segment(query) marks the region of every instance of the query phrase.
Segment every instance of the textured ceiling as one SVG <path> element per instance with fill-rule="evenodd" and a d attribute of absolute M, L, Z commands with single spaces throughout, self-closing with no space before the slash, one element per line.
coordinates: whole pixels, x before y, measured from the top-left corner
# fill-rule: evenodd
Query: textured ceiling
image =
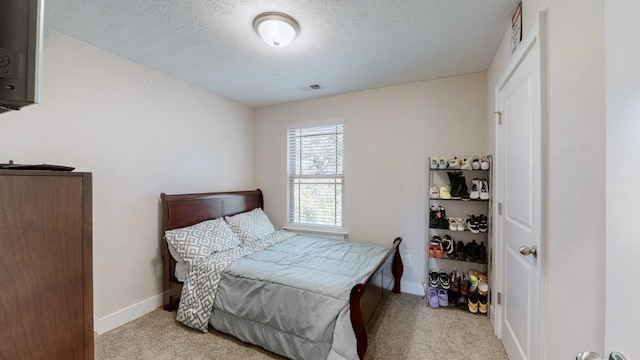
<path fill-rule="evenodd" d="M 47 0 L 45 20 L 48 27 L 249 106 L 256 107 L 407 83 L 485 71 L 510 23 L 511 16 L 520 0 L 279 0 L 271 1 L 249 0 Z M 301 25 L 301 34 L 287 48 L 274 48 L 265 44 L 253 30 L 252 23 L 255 16 L 265 11 L 279 11 L 293 16 Z M 321 84 L 322 90 L 310 90 L 311 84 Z"/>

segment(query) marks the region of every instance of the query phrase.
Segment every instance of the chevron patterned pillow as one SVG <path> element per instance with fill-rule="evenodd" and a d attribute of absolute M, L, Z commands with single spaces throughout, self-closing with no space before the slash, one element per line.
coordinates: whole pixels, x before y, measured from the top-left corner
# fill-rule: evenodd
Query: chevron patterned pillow
<path fill-rule="evenodd" d="M 243 243 L 250 242 L 263 238 L 274 233 L 275 233 L 275 228 L 261 208 L 257 208 L 253 210 L 232 216 L 225 217 L 225 219 L 229 224 L 234 233 L 238 236 Z"/>
<path fill-rule="evenodd" d="M 178 262 L 183 261 L 192 266 L 198 259 L 209 256 L 213 253 L 230 249 L 241 245 L 241 242 L 228 225 L 222 218 L 213 220 L 208 220 L 188 227 L 165 231 L 165 237 L 167 241 L 174 249 L 177 254 L 172 253 Z"/>

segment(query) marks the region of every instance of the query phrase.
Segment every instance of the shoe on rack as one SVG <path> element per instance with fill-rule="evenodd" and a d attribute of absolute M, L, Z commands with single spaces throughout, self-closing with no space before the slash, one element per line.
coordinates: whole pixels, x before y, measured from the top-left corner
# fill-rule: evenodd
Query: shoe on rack
<path fill-rule="evenodd" d="M 475 261 L 484 265 L 487 261 L 486 247 L 482 241 L 478 246 L 476 252 L 476 259 Z"/>
<path fill-rule="evenodd" d="M 446 159 L 444 158 L 439 158 L 438 161 L 438 169 L 446 169 L 448 167 L 448 163 Z"/>
<path fill-rule="evenodd" d="M 438 187 L 435 185 L 431 185 L 430 190 L 430 198 L 433 199 L 438 199 L 440 198 L 439 193 Z"/>
<path fill-rule="evenodd" d="M 429 245 L 429 256 L 433 258 L 437 258 L 437 251 L 441 246 L 441 237 L 437 235 L 433 235 L 431 238 Z"/>
<path fill-rule="evenodd" d="M 437 246 L 441 244 L 441 237 L 438 235 L 433 235 L 431 238 L 430 245 Z"/>
<path fill-rule="evenodd" d="M 461 275 L 460 284 L 459 286 L 460 290 L 460 294 L 464 296 L 468 296 L 472 293 L 469 290 L 469 283 L 467 275 L 464 271 Z"/>
<path fill-rule="evenodd" d="M 439 258 L 437 259 L 443 258 L 444 254 L 444 250 L 441 243 L 437 245 L 434 252 L 435 258 Z"/>
<path fill-rule="evenodd" d="M 449 219 L 448 217 L 449 229 L 449 230 L 453 231 L 457 231 L 457 218 L 450 217 Z"/>
<path fill-rule="evenodd" d="M 488 229 L 487 218 L 484 214 L 482 214 L 477 217 L 479 222 L 479 231 L 482 232 L 487 232 Z"/>
<path fill-rule="evenodd" d="M 469 287 L 468 292 L 470 293 L 474 293 L 476 292 L 479 281 L 479 275 L 478 271 L 470 270 L 467 276 L 468 284 L 469 282 Z"/>
<path fill-rule="evenodd" d="M 457 227 L 457 231 L 464 231 L 465 229 L 465 222 L 464 220 L 460 218 L 456 218 Z"/>
<path fill-rule="evenodd" d="M 484 179 L 483 179 L 481 180 L 480 181 L 480 199 L 483 200 L 488 200 L 489 198 L 489 188 L 488 181 Z"/>
<path fill-rule="evenodd" d="M 462 200 L 470 200 L 470 196 L 465 177 L 464 175 L 460 174 L 459 178 L 460 188 L 460 196 Z"/>
<path fill-rule="evenodd" d="M 487 157 L 482 157 L 480 160 L 480 169 L 484 170 L 488 170 L 490 166 L 489 163 L 489 161 Z"/>
<path fill-rule="evenodd" d="M 486 296 L 488 292 L 489 288 L 488 282 L 487 282 L 485 278 L 481 277 L 479 277 L 479 278 L 476 290 L 479 295 L 483 295 Z"/>
<path fill-rule="evenodd" d="M 483 314 L 486 314 L 487 312 L 487 296 L 485 295 L 479 295 L 478 298 L 478 311 Z"/>
<path fill-rule="evenodd" d="M 478 216 L 477 218 L 475 215 L 471 215 L 467 218 L 466 223 L 466 225 L 469 230 L 473 233 L 478 233 L 480 232 Z"/>
<path fill-rule="evenodd" d="M 447 307 L 449 304 L 447 291 L 443 289 L 438 289 L 437 292 L 438 296 L 439 306 L 443 307 Z"/>
<path fill-rule="evenodd" d="M 466 158 L 465 157 L 462 161 L 462 164 L 460 168 L 462 170 L 472 170 L 473 168 L 470 160 Z"/>
<path fill-rule="evenodd" d="M 458 260 L 466 260 L 466 247 L 464 243 L 461 240 L 457 242 L 456 249 L 456 256 Z"/>
<path fill-rule="evenodd" d="M 437 269 L 432 269 L 429 273 L 429 286 L 433 288 L 435 288 L 438 286 L 439 282 L 439 270 Z"/>
<path fill-rule="evenodd" d="M 481 166 L 480 160 L 478 156 L 473 156 L 471 160 L 472 169 L 477 170 L 478 170 L 482 167 Z"/>
<path fill-rule="evenodd" d="M 428 291 L 428 301 L 429 305 L 433 308 L 437 308 L 439 305 L 439 300 L 438 296 L 437 289 L 433 288 L 429 288 Z"/>
<path fill-rule="evenodd" d="M 445 253 L 446 253 L 448 258 L 455 258 L 455 242 L 448 234 L 443 236 L 442 241 L 442 245 Z"/>
<path fill-rule="evenodd" d="M 432 157 L 430 161 L 430 169 L 438 169 L 438 159 L 436 157 Z"/>
<path fill-rule="evenodd" d="M 468 300 L 467 296 L 459 296 L 457 300 L 456 305 L 459 309 L 466 310 L 468 310 Z"/>
<path fill-rule="evenodd" d="M 455 292 L 459 292 L 460 290 L 460 280 L 461 276 L 459 272 L 454 268 L 453 272 L 451 273 L 450 280 L 450 286 L 451 290 Z"/>
<path fill-rule="evenodd" d="M 438 228 L 439 226 L 438 209 L 434 206 L 436 205 L 432 205 L 430 208 L 429 227 L 432 228 Z"/>
<path fill-rule="evenodd" d="M 468 310 L 473 313 L 477 313 L 478 311 L 478 299 L 477 295 L 473 294 L 469 296 L 468 301 Z"/>
<path fill-rule="evenodd" d="M 470 194 L 470 199 L 475 200 L 479 199 L 480 197 L 480 179 L 476 178 L 475 178 L 471 180 L 473 181 L 472 182 Z"/>
<path fill-rule="evenodd" d="M 460 189 L 460 173 L 458 172 L 447 172 L 450 182 L 451 199 L 459 199 L 461 198 Z"/>
<path fill-rule="evenodd" d="M 439 188 L 439 194 L 440 198 L 446 200 L 451 199 L 451 196 L 449 186 L 448 186 L 445 184 L 441 184 Z"/>
<path fill-rule="evenodd" d="M 443 229 L 449 229 L 448 219 L 446 215 L 446 211 L 444 207 L 440 206 L 439 207 L 438 214 L 439 212 L 438 221 L 438 228 Z"/>
<path fill-rule="evenodd" d="M 441 270 L 439 273 L 440 286 L 441 288 L 446 290 L 450 289 L 450 281 L 449 276 L 446 272 Z"/>
<path fill-rule="evenodd" d="M 466 261 L 470 261 L 472 262 L 476 261 L 477 257 L 477 251 L 478 245 L 474 239 L 471 243 L 466 245 Z"/>
<path fill-rule="evenodd" d="M 459 159 L 455 156 L 454 156 L 450 158 L 448 162 L 448 169 L 460 169 L 462 164 L 461 160 Z"/>

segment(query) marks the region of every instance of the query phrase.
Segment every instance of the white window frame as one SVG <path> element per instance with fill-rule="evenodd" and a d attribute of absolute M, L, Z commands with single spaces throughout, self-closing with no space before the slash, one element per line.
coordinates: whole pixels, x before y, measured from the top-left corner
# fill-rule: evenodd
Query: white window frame
<path fill-rule="evenodd" d="M 344 152 L 345 144 L 345 120 L 340 122 L 324 123 L 300 124 L 290 126 L 287 130 L 287 155 L 286 159 L 287 163 L 287 215 L 286 213 L 287 223 L 285 229 L 306 233 L 321 235 L 326 235 L 339 238 L 347 238 L 347 233 L 345 227 L 344 201 L 345 197 L 345 168 L 344 164 L 345 160 Z M 341 155 L 342 164 L 338 167 L 342 169 L 342 173 L 326 174 L 300 174 L 292 173 L 294 170 L 291 163 L 292 149 L 291 137 L 292 133 L 298 130 L 307 130 L 324 128 L 325 127 L 340 127 L 342 134 L 342 157 Z M 340 204 L 339 217 L 342 222 L 334 225 L 308 223 L 295 221 L 293 215 L 296 204 L 294 204 L 293 188 L 295 180 L 304 179 L 310 180 L 317 179 L 324 180 L 336 179 L 340 184 L 341 188 L 339 200 Z"/>

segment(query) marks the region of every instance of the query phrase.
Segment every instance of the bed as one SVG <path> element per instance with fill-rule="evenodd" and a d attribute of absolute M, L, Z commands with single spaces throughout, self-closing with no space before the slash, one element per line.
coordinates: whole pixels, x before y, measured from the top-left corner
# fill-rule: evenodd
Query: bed
<path fill-rule="evenodd" d="M 263 208 L 263 193 L 259 190 L 189 194 L 161 194 L 162 214 L 161 248 L 163 263 L 163 308 L 171 312 L 177 308 L 179 321 L 181 308 L 186 308 L 188 303 L 197 302 L 212 308 L 211 313 L 197 314 L 194 318 L 211 316 L 203 326 L 229 333 L 246 342 L 253 343 L 273 352 L 289 357 L 317 357 L 313 355 L 297 355 L 297 332 L 313 332 L 305 322 L 317 322 L 306 318 L 306 312 L 314 316 L 331 310 L 317 312 L 321 302 L 323 307 L 327 301 L 346 301 L 345 309 L 339 311 L 338 317 L 330 319 L 331 333 L 318 336 L 339 338 L 346 334 L 347 344 L 332 344 L 329 358 L 343 358 L 340 352 L 336 357 L 335 351 L 342 346 L 352 346 L 357 358 L 363 359 L 368 345 L 367 332 L 373 325 L 389 293 L 400 293 L 400 281 L 403 271 L 399 248 L 402 239 L 398 236 L 388 248 L 375 245 L 333 240 L 330 246 L 349 247 L 348 253 L 375 252 L 371 259 L 354 258 L 358 268 L 355 272 L 359 281 L 353 281 L 346 290 L 346 299 L 333 293 L 344 287 L 346 279 L 322 280 L 322 276 L 309 272 L 300 275 L 299 271 L 312 271 L 305 268 L 313 259 L 303 260 L 303 269 L 292 271 L 280 265 L 283 261 L 288 263 L 302 255 L 287 254 L 295 248 L 313 249 L 324 248 L 326 244 L 322 242 L 316 245 L 315 241 L 329 241 L 292 234 L 283 231 L 255 242 L 254 249 L 248 256 L 244 253 L 237 255 L 221 273 L 216 283 L 217 297 L 200 300 L 194 289 L 210 288 L 211 283 L 196 285 L 198 271 L 207 276 L 204 263 L 217 264 L 213 255 L 193 266 L 187 278 L 179 272 L 180 265 L 166 239 L 165 235 L 215 219 L 230 219 L 259 211 Z M 277 303 L 281 306 L 301 309 L 293 319 L 273 319 L 273 314 L 262 312 L 254 318 L 244 318 L 266 303 Z M 253 265 L 274 259 L 273 273 L 277 281 L 260 279 L 261 284 L 247 283 L 248 273 L 256 273 L 259 278 L 270 271 L 256 270 Z M 263 328 L 270 328 L 283 322 L 292 322 L 293 339 L 287 334 L 278 334 L 265 340 L 265 335 L 257 332 Z M 342 267 L 341 263 L 332 264 L 333 258 L 319 262 L 321 272 L 323 266 Z M 307 284 L 301 283 L 301 279 L 308 279 L 313 289 L 306 290 Z M 242 318 L 231 315 L 234 311 L 242 313 Z M 352 343 L 348 342 L 350 334 L 356 337 Z M 305 298 L 296 301 L 294 293 Z M 329 303 L 328 307 L 337 308 L 336 303 Z M 242 296 L 239 291 L 251 291 Z M 239 295 L 246 301 L 237 301 Z M 287 310 L 278 312 L 286 316 Z M 306 311 L 302 306 L 310 306 Z M 316 252 L 313 258 L 319 258 Z"/>

